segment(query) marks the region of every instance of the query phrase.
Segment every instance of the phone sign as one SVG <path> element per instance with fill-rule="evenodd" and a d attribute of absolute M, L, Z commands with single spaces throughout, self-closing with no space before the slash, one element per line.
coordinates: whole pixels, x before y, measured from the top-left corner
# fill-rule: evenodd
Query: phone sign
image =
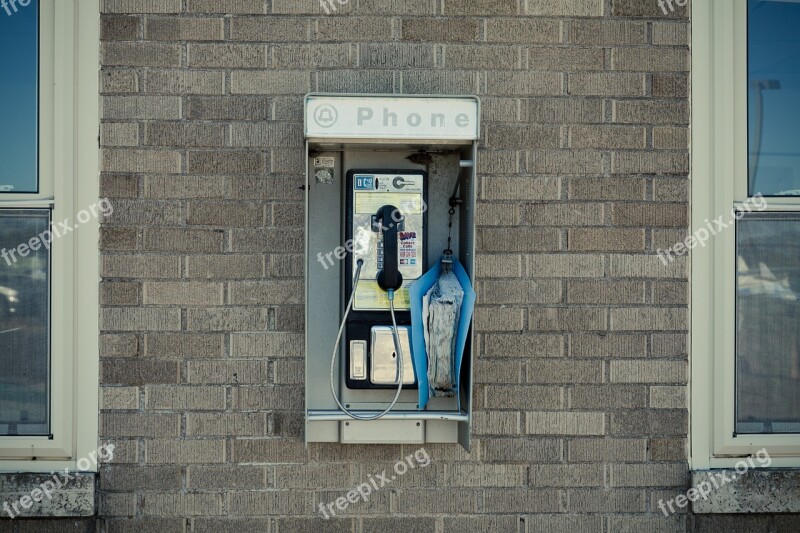
<path fill-rule="evenodd" d="M 374 176 L 368 175 L 355 175 L 354 178 L 354 190 L 374 190 Z"/>

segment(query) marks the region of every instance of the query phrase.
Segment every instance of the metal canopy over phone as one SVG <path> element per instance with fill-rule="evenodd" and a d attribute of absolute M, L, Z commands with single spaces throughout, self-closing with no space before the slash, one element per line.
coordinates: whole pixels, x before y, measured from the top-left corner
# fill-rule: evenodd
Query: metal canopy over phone
<path fill-rule="evenodd" d="M 479 128 L 479 103 L 476 97 L 341 95 L 309 94 L 305 103 L 305 130 L 307 142 L 306 217 L 306 442 L 389 443 L 459 442 L 468 450 L 471 419 L 472 373 L 472 335 L 464 352 L 458 397 L 431 398 L 424 409 L 419 409 L 417 375 L 412 356 L 411 319 L 408 288 L 438 261 L 451 236 L 451 247 L 472 281 L 474 270 L 475 157 Z M 459 189 L 459 204 L 451 218 L 449 203 L 455 189 Z"/>

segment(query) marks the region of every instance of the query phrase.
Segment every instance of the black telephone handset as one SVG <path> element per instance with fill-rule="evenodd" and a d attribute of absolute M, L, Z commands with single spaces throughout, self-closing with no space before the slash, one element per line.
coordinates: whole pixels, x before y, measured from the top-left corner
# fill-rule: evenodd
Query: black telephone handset
<path fill-rule="evenodd" d="M 383 205 L 373 217 L 372 225 L 373 231 L 383 232 L 383 269 L 378 272 L 376 279 L 379 286 L 383 291 L 397 290 L 402 286 L 403 278 L 399 270 L 398 245 L 398 231 L 402 229 L 403 216 L 394 205 Z"/>

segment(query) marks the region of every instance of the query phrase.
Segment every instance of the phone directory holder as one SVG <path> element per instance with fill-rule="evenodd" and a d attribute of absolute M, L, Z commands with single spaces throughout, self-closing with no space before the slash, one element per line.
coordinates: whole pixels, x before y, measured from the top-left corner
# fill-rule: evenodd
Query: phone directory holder
<path fill-rule="evenodd" d="M 479 129 L 480 105 L 476 97 L 309 94 L 305 102 L 305 130 L 307 151 L 306 196 L 306 441 L 352 443 L 458 443 L 469 450 L 472 388 L 472 312 L 461 312 L 456 335 L 461 346 L 452 394 L 429 395 L 427 355 L 416 350 L 415 298 L 409 290 L 419 284 L 429 270 L 440 265 L 441 249 L 452 249 L 454 269 L 460 267 L 462 287 L 474 283 L 475 160 Z M 450 205 L 453 190 L 460 190 L 460 203 L 455 208 Z"/>

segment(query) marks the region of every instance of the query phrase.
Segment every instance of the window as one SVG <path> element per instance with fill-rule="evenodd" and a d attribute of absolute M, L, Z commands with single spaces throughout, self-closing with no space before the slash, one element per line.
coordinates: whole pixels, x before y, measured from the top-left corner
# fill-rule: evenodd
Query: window
<path fill-rule="evenodd" d="M 800 38 L 795 29 L 800 26 L 800 2 L 781 0 L 710 0 L 693 5 L 693 113 L 692 224 L 695 231 L 718 220 L 726 224 L 704 246 L 695 248 L 692 257 L 692 348 L 691 459 L 693 468 L 731 467 L 737 459 L 766 448 L 773 458 L 772 466 L 800 466 Z"/>
<path fill-rule="evenodd" d="M 98 383 L 98 217 L 75 221 L 77 213 L 98 204 L 98 128 L 99 0 L 20 0 L 0 7 L 0 131 L 4 132 L 0 147 L 0 471 L 46 471 L 67 467 L 76 469 L 76 460 L 97 447 Z M 75 230 L 58 231 L 60 221 L 67 221 Z"/>

